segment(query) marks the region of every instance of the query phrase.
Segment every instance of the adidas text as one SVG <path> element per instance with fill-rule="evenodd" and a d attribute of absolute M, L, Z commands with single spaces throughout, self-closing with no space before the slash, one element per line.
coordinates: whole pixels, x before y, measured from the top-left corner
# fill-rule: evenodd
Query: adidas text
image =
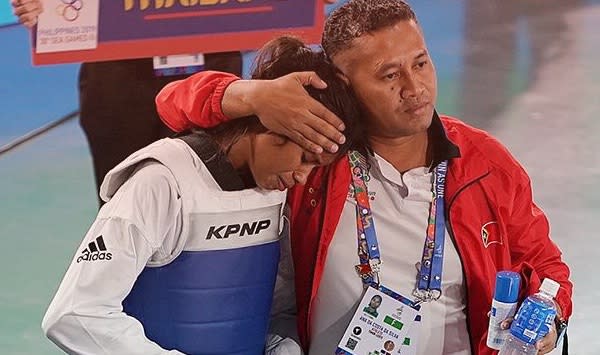
<path fill-rule="evenodd" d="M 103 253 L 86 254 L 81 256 L 77 259 L 77 263 L 79 263 L 82 261 L 90 261 L 103 260 L 107 260 L 107 261 L 112 259 L 112 253 L 102 252 Z"/>

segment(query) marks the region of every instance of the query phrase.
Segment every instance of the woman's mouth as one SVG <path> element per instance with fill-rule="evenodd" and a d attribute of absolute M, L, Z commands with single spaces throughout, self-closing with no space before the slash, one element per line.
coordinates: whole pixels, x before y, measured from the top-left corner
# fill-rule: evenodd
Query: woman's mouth
<path fill-rule="evenodd" d="M 285 184 L 283 180 L 280 176 L 277 176 L 277 185 L 278 185 L 277 189 L 280 191 L 284 191 L 286 188 Z"/>

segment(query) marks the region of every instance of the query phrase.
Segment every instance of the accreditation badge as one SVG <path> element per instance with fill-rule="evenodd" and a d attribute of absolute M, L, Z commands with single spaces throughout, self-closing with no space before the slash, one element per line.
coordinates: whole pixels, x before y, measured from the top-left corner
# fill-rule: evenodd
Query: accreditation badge
<path fill-rule="evenodd" d="M 155 76 L 160 77 L 182 75 L 190 75 L 204 70 L 205 64 L 205 59 L 203 54 L 197 53 L 199 54 L 186 54 L 163 56 L 157 56 L 153 57 L 153 65 Z"/>
<path fill-rule="evenodd" d="M 368 287 L 361 300 L 358 307 L 337 348 L 336 354 L 343 355 L 373 355 L 410 354 L 416 353 L 418 329 L 420 322 L 420 307 L 409 299 L 382 286 L 378 288 Z M 416 334 L 412 332 L 416 329 Z"/>

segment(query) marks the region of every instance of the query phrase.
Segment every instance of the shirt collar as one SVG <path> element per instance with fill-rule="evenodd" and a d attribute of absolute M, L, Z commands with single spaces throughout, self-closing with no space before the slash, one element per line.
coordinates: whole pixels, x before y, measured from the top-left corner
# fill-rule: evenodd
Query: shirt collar
<path fill-rule="evenodd" d="M 438 165 L 443 161 L 460 157 L 460 152 L 459 147 L 449 140 L 442 122 L 436 110 L 434 110 L 432 121 L 428 129 L 429 141 L 432 145 L 433 153 L 433 159 L 428 171 L 433 171 L 437 165 Z M 369 147 L 366 151 L 368 155 L 374 158 L 375 154 L 373 150 Z"/>

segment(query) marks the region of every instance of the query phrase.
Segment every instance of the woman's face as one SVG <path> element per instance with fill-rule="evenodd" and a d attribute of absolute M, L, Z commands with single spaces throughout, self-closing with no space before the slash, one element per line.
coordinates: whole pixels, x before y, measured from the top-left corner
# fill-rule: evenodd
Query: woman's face
<path fill-rule="evenodd" d="M 257 134 L 252 137 L 250 145 L 251 149 L 248 165 L 251 172 L 258 187 L 271 190 L 275 189 L 282 190 L 293 187 L 297 183 L 304 184 L 308 176 L 314 167 L 329 164 L 334 161 L 336 156 L 328 153 L 316 154 L 303 150 L 300 146 L 284 137 L 271 132 L 267 132 Z"/>

